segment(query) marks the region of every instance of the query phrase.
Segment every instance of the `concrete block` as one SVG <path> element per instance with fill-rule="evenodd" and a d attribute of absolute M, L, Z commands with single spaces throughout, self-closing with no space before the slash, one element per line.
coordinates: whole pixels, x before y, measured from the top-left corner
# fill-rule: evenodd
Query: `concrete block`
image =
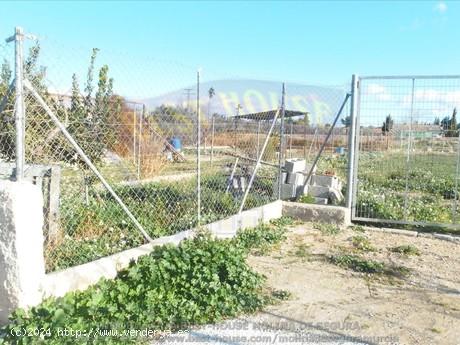
<path fill-rule="evenodd" d="M 44 239 L 42 230 L 44 221 L 43 210 L 43 195 L 40 187 L 29 182 L 15 182 L 2 180 L 0 184 L 0 282 L 0 323 L 6 323 L 9 315 L 15 308 L 26 308 L 41 303 L 40 285 L 45 275 L 45 268 L 43 250 Z"/>
<path fill-rule="evenodd" d="M 306 176 L 302 173 L 288 173 L 287 176 L 287 183 L 297 185 L 295 186 L 303 185 Z"/>
<path fill-rule="evenodd" d="M 322 205 L 327 205 L 328 203 L 328 198 L 320 198 L 316 197 L 314 198 L 315 200 L 315 204 Z"/>
<path fill-rule="evenodd" d="M 313 196 L 316 197 L 325 198 L 329 198 L 330 192 L 330 188 L 316 185 L 310 185 L 308 189 L 308 193 Z"/>
<path fill-rule="evenodd" d="M 296 197 L 299 197 L 308 193 L 308 186 L 309 188 L 308 184 L 304 186 L 302 185 L 300 185 L 296 186 Z"/>
<path fill-rule="evenodd" d="M 287 184 L 283 183 L 281 186 L 281 199 L 286 200 L 286 199 L 290 199 L 296 197 L 296 189 L 297 187 L 293 184 Z"/>
<path fill-rule="evenodd" d="M 341 183 L 340 179 L 336 176 L 322 175 L 313 175 L 312 178 L 311 184 L 321 186 L 334 188 L 340 190 L 341 188 Z"/>
<path fill-rule="evenodd" d="M 340 226 L 347 226 L 351 224 L 351 210 L 347 208 L 343 207 L 324 205 L 307 204 L 284 201 L 283 204 L 283 215 L 289 216 L 303 221 L 322 222 L 336 224 Z"/>
<path fill-rule="evenodd" d="M 306 161 L 303 159 L 294 158 L 292 159 L 287 159 L 285 163 L 285 167 L 288 173 L 293 173 L 298 172 L 305 171 L 306 165 Z"/>
<path fill-rule="evenodd" d="M 344 198 L 344 197 L 340 190 L 334 189 L 335 188 L 330 188 L 329 197 L 332 203 L 337 205 L 341 203 Z"/>

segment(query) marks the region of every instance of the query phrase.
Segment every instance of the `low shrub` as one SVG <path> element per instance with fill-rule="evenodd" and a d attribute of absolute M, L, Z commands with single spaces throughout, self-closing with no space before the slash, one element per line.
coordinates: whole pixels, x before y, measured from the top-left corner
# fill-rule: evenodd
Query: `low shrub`
<path fill-rule="evenodd" d="M 244 246 L 235 245 L 236 240 L 215 240 L 200 234 L 197 238 L 185 241 L 176 247 L 170 246 L 158 247 L 149 255 L 144 256 L 124 270 L 120 272 L 115 280 L 103 280 L 85 291 L 69 293 L 61 298 L 50 298 L 28 311 L 18 310 L 11 315 L 11 323 L 2 330 L 4 338 L 0 339 L 0 344 L 122 344 L 140 342 L 139 338 L 112 336 L 98 336 L 96 330 L 108 332 L 125 329 L 151 329 L 167 331 L 183 328 L 190 324 L 204 324 L 218 321 L 225 317 L 231 317 L 240 313 L 253 312 L 259 309 L 273 297 L 262 294 L 263 277 L 252 271 L 245 261 L 246 251 Z M 93 330 L 94 334 L 89 338 L 62 337 L 57 334 L 57 330 L 64 328 L 83 331 Z M 40 337 L 16 337 L 12 335 L 14 331 L 27 330 L 32 332 L 36 329 L 51 329 L 51 334 Z M 245 245 L 250 248 L 255 242 Z"/>

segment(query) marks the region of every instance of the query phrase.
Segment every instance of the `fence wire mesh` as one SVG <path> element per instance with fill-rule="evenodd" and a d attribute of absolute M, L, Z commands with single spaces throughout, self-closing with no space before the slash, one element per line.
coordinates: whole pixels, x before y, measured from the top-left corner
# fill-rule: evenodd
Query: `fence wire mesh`
<path fill-rule="evenodd" d="M 283 96 L 282 83 L 237 79 L 221 79 L 210 74 L 198 84 L 196 70 L 175 62 L 141 58 L 93 49 L 69 47 L 47 40 L 24 42 L 25 124 L 24 140 L 25 178 L 41 186 L 44 197 L 44 215 L 45 259 L 47 272 L 63 269 L 141 245 L 149 240 L 211 223 L 250 208 L 257 207 L 278 199 L 280 195 L 280 173 L 287 158 L 304 158 L 311 163 L 319 152 L 345 94 L 342 87 L 314 87 L 287 83 L 287 94 Z M 0 123 L 1 178 L 15 178 L 16 139 L 14 114 L 16 93 L 14 89 L 6 99 Z M 319 162 L 319 172 L 336 175 L 345 181 L 346 173 L 347 119 L 345 110 L 337 128 L 333 131 Z M 0 83 L 0 99 L 4 98 L 13 79 L 15 55 L 13 45 L 0 45 L 0 52 L 3 59 Z M 288 114 L 283 126 L 280 114 Z"/>
<path fill-rule="evenodd" d="M 460 104 L 460 77 L 427 77 L 383 78 L 364 78 L 360 80 L 359 100 L 359 161 L 357 175 L 357 194 L 355 216 L 362 219 L 376 219 L 406 223 L 422 223 L 450 224 L 458 222 L 458 190 L 459 144 L 457 109 Z"/>
<path fill-rule="evenodd" d="M 288 92 L 289 96 L 287 106 L 296 110 L 306 111 L 310 114 L 305 118 L 297 118 L 287 119 L 285 125 L 285 151 L 284 155 L 287 159 L 294 158 L 304 158 L 310 165 L 318 157 L 316 174 L 321 175 L 338 176 L 341 181 L 341 191 L 344 196 L 347 192 L 347 176 L 349 128 L 351 124 L 350 115 L 350 101 L 346 102 L 335 126 L 331 128 L 342 104 L 345 100 L 346 96 L 350 89 L 349 85 L 317 86 L 294 85 L 289 85 Z M 345 198 L 337 204 L 345 206 Z"/>
<path fill-rule="evenodd" d="M 213 93 L 211 89 L 200 90 L 208 96 L 197 100 L 196 70 L 178 64 L 153 60 L 142 60 L 142 66 L 137 68 L 126 64 L 130 59 L 100 53 L 97 49 L 87 50 L 64 47 L 50 42 L 41 45 L 27 41 L 24 63 L 24 80 L 30 81 L 32 90 L 25 92 L 26 123 L 24 140 L 26 169 L 24 177 L 42 186 L 45 201 L 44 212 L 45 258 L 47 271 L 53 271 L 77 265 L 145 243 L 140 227 L 153 239 L 198 226 L 197 177 L 197 113 L 200 106 L 201 136 L 201 226 L 238 212 L 271 124 L 267 119 L 241 119 L 217 109 L 213 111 Z M 245 203 L 245 210 L 277 199 L 275 184 L 278 164 L 279 134 L 278 130 L 268 140 L 261 167 L 258 171 Z M 14 178 L 15 136 L 13 111 L 15 92 L 7 100 L 1 123 L 2 177 Z M 1 46 L 2 54 L 7 60 L 3 64 L 0 97 L 5 95 L 12 76 L 14 54 L 13 49 Z M 103 182 L 79 152 L 79 148 L 102 176 Z M 69 141 L 64 131 L 76 142 L 77 148 Z M 103 184 L 105 180 L 112 189 L 113 193 Z M 138 223 L 128 216 L 126 208 Z M 132 93 L 135 97 L 120 95 Z M 147 76 L 140 72 L 149 71 Z"/>

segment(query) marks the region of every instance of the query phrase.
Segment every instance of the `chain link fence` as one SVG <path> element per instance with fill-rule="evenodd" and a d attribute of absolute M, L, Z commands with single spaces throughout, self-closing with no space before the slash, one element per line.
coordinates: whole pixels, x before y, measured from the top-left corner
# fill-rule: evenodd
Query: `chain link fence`
<path fill-rule="evenodd" d="M 278 198 L 274 184 L 278 167 L 279 133 L 268 136 L 273 120 L 247 120 L 217 110 L 212 112 L 212 96 L 199 98 L 199 92 L 205 93 L 210 90 L 200 90 L 195 70 L 176 63 L 144 60 L 141 68 L 126 65 L 126 57 L 103 54 L 98 50 L 70 49 L 48 42 L 32 42 L 24 40 L 23 72 L 25 120 L 23 140 L 24 154 L 24 178 L 42 186 L 44 197 L 44 224 L 46 268 L 48 272 L 70 267 L 140 245 L 158 237 L 172 234 L 225 218 L 242 210 L 263 205 Z M 2 113 L 0 144 L 2 178 L 16 178 L 16 137 L 14 111 L 19 94 L 14 90 L 7 96 L 9 85 L 13 82 L 14 52 L 9 46 L 2 46 L 2 78 L 0 88 L 0 99 L 6 98 Z M 255 173 L 257 159 L 266 141 L 266 148 L 260 169 Z M 139 69 L 149 71 L 149 76 L 141 76 Z M 135 97 L 120 95 L 132 93 Z"/>
<path fill-rule="evenodd" d="M 330 129 L 346 93 L 344 87 L 317 87 L 288 83 L 285 90 L 283 83 L 236 79 L 221 79 L 210 73 L 203 80 L 195 69 L 175 62 L 129 56 L 113 52 L 64 46 L 49 40 L 35 40 L 17 33 L 14 42 L 23 44 L 23 54 L 15 53 L 14 44 L 0 46 L 3 61 L 0 83 L 0 97 L 3 101 L 0 125 L 0 175 L 5 179 L 23 178 L 41 186 L 44 197 L 45 268 L 49 272 L 81 264 L 146 243 L 156 238 L 195 228 L 279 199 L 281 195 L 279 176 L 283 175 L 285 159 L 303 158 L 312 163 L 318 157 L 319 172 L 346 178 L 346 151 L 349 126 L 345 109 L 336 128 Z M 13 62 L 19 57 L 21 62 L 23 98 L 13 80 L 18 70 Z M 22 118 L 16 104 L 23 104 L 25 124 L 22 135 L 16 135 L 16 127 Z"/>

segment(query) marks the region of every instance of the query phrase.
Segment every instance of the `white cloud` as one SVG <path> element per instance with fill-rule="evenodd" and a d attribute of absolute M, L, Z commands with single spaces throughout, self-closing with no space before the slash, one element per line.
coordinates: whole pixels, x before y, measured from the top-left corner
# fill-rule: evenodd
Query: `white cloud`
<path fill-rule="evenodd" d="M 375 96 L 376 100 L 388 101 L 392 99 L 392 95 L 388 92 L 387 88 L 381 85 L 377 84 L 368 84 L 366 92 L 369 94 Z"/>
<path fill-rule="evenodd" d="M 440 13 L 444 13 L 446 12 L 448 8 L 446 3 L 442 1 L 441 1 L 437 3 L 435 7 L 435 11 L 439 12 Z"/>

